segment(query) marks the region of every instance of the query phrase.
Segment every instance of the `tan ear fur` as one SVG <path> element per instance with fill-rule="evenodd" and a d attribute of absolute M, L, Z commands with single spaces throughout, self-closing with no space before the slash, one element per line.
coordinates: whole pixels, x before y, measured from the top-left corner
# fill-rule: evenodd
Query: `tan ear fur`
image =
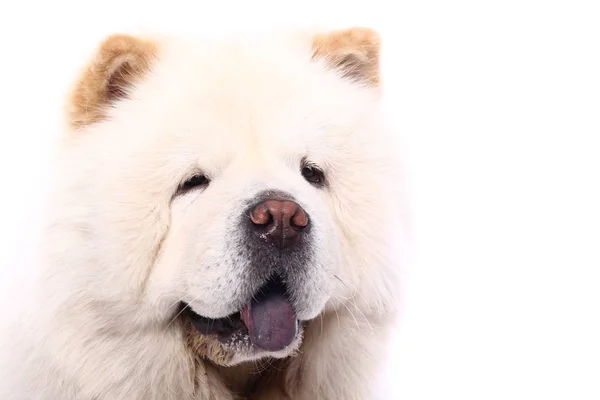
<path fill-rule="evenodd" d="M 313 37 L 313 58 L 324 58 L 330 67 L 341 71 L 344 76 L 356 81 L 372 86 L 380 86 L 380 37 L 376 31 L 369 28 L 356 27 L 351 29 L 337 30 L 322 34 L 318 34 Z"/>
<path fill-rule="evenodd" d="M 72 128 L 77 129 L 101 120 L 106 117 L 106 112 L 109 105 L 127 96 L 128 90 L 148 72 L 153 61 L 156 57 L 156 44 L 152 41 L 143 39 L 128 35 L 119 34 L 110 36 L 101 43 L 91 61 L 83 70 L 68 99 L 66 108 L 67 124 Z"/>

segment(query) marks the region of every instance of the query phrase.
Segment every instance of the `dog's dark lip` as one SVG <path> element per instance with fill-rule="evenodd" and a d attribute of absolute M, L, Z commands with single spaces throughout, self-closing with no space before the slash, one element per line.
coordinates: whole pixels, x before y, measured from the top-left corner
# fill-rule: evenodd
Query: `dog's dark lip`
<path fill-rule="evenodd" d="M 182 314 L 188 318 L 189 318 L 195 329 L 200 333 L 206 335 L 217 335 L 220 341 L 226 342 L 234 333 L 248 334 L 247 328 L 241 319 L 240 312 L 236 312 L 228 316 L 216 319 L 204 317 L 194 312 L 187 304 L 182 302 L 181 306 L 183 310 Z"/>

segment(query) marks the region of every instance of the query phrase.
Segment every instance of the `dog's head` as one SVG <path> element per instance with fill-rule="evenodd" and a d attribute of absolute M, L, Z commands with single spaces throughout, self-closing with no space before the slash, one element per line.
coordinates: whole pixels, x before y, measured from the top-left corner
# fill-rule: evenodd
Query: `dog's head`
<path fill-rule="evenodd" d="M 387 262 L 391 230 L 387 153 L 378 111 L 379 93 L 379 38 L 373 30 L 356 28 L 326 33 L 211 41 L 113 36 L 104 41 L 75 86 L 67 106 L 68 136 L 64 142 L 65 164 L 61 213 L 77 241 L 65 241 L 65 247 L 89 267 L 82 281 L 87 285 L 81 292 L 114 306 L 113 322 L 129 317 L 131 326 L 183 327 L 194 350 L 224 366 L 265 356 L 284 357 L 298 349 L 304 326 L 319 314 L 345 307 L 358 307 L 360 312 L 380 313 L 389 306 L 392 288 Z"/>

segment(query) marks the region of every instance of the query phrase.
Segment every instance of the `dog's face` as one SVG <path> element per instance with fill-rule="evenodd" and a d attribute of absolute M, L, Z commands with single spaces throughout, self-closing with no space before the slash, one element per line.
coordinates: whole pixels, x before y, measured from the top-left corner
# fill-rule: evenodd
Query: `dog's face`
<path fill-rule="evenodd" d="M 387 202 L 383 193 L 385 171 L 377 112 L 378 92 L 378 37 L 370 30 L 354 29 L 321 35 L 208 42 L 114 36 L 106 40 L 76 86 L 69 105 L 69 122 L 74 129 L 66 143 L 70 171 L 67 185 L 80 192 L 80 221 L 94 232 L 94 260 L 102 277 L 94 290 L 107 297 L 131 298 L 137 308 L 136 323 L 183 327 L 193 350 L 221 365 L 229 365 L 266 356 L 285 357 L 299 347 L 305 325 L 327 310 L 333 310 L 356 298 L 377 309 L 382 298 L 390 298 L 385 282 L 388 272 L 366 268 L 385 256 Z"/>

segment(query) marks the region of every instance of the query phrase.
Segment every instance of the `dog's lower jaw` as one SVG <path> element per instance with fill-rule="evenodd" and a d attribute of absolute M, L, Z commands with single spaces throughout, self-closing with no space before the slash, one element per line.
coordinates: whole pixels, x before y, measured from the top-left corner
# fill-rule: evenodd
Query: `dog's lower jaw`
<path fill-rule="evenodd" d="M 391 327 L 384 323 L 357 321 L 348 313 L 338 310 L 338 312 L 326 313 L 312 321 L 305 328 L 304 339 L 298 351 L 291 356 L 279 359 L 270 358 L 231 365 L 219 365 L 198 355 L 199 369 L 219 376 L 210 376 L 202 379 L 219 380 L 219 385 L 226 388 L 230 395 L 239 395 L 234 399 L 270 400 L 296 399 L 301 400 L 327 399 L 336 400 L 367 400 L 376 399 L 374 387 L 383 355 L 386 336 Z M 345 384 L 348 380 L 363 382 L 360 386 L 352 386 Z M 207 345 L 204 351 L 215 351 L 216 347 Z M 212 358 L 221 353 L 211 353 Z M 343 336 L 344 340 L 338 340 Z"/>
<path fill-rule="evenodd" d="M 296 338 L 289 347 L 277 352 L 271 352 L 263 351 L 251 345 L 243 345 L 237 346 L 224 343 L 220 340 L 217 335 L 205 335 L 199 334 L 189 319 L 183 318 L 181 322 L 184 332 L 186 344 L 190 351 L 200 359 L 205 360 L 221 367 L 232 367 L 239 364 L 251 362 L 263 363 L 270 363 L 274 360 L 294 357 L 298 352 L 303 340 L 303 333 L 305 328 L 308 324 L 304 323 L 300 326 L 300 330 Z"/>

